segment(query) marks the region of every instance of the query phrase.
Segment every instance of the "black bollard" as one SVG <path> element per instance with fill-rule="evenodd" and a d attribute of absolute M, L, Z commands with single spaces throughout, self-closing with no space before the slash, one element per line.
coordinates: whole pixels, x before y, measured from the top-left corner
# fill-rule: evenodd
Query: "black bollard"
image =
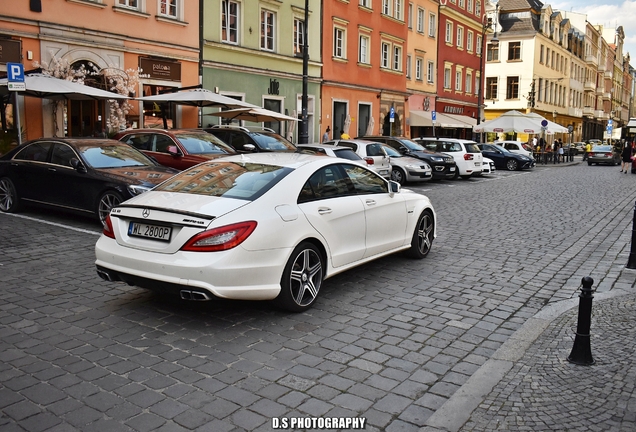
<path fill-rule="evenodd" d="M 628 262 L 626 267 L 630 269 L 636 269 L 636 250 L 635 252 L 636 244 L 636 204 L 635 202 L 633 221 L 632 232 L 630 252 Z"/>
<path fill-rule="evenodd" d="M 590 334 L 593 292 L 592 287 L 594 281 L 590 276 L 582 278 L 582 283 L 579 305 L 578 319 L 576 335 L 572 351 L 566 359 L 572 363 L 582 365 L 591 365 L 595 363 L 591 353 L 590 340 Z"/>

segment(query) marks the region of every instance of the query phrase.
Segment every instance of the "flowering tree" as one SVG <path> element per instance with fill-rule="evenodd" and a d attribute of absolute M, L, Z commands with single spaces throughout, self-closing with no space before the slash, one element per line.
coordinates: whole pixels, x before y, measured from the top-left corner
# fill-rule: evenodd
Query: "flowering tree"
<path fill-rule="evenodd" d="M 117 93 L 121 95 L 130 96 L 136 93 L 139 80 L 139 73 L 138 69 L 132 69 L 123 70 L 112 67 L 101 69 L 100 73 L 104 76 L 109 90 Z M 110 101 L 111 107 L 110 114 L 107 119 L 107 129 L 116 131 L 124 129 L 126 124 L 126 117 L 133 107 L 126 99 L 121 101 Z"/>
<path fill-rule="evenodd" d="M 139 78 L 139 72 L 135 69 L 122 70 L 112 66 L 107 67 L 100 70 L 97 66 L 89 62 L 87 67 L 83 63 L 74 69 L 68 60 L 52 56 L 50 62 L 34 62 L 34 66 L 41 68 L 44 74 L 57 78 L 84 84 L 87 78 L 103 77 L 107 90 L 126 96 L 134 95 L 137 89 Z M 127 115 L 134 107 L 126 100 L 122 101 L 108 100 L 108 114 L 106 118 L 106 130 L 115 132 L 125 128 Z M 59 101 L 53 104 L 53 118 L 55 126 L 55 132 L 54 136 L 58 136 L 59 129 L 57 115 L 61 102 Z"/>

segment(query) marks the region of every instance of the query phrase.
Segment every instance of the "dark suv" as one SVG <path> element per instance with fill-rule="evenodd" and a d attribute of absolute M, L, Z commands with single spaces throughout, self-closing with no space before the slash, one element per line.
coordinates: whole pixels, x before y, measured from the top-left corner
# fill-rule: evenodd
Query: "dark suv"
<path fill-rule="evenodd" d="M 421 145 L 405 137 L 385 136 L 364 136 L 356 139 L 363 139 L 372 141 L 381 142 L 393 148 L 404 155 L 412 157 L 426 161 L 432 167 L 432 179 L 451 179 L 456 177 L 457 167 L 454 158 L 448 155 L 427 150 Z"/>
<path fill-rule="evenodd" d="M 240 126 L 222 125 L 205 128 L 205 131 L 215 136 L 232 147 L 239 153 L 268 152 L 294 152 L 297 150 L 294 144 L 272 130 L 265 128 L 249 128 Z"/>

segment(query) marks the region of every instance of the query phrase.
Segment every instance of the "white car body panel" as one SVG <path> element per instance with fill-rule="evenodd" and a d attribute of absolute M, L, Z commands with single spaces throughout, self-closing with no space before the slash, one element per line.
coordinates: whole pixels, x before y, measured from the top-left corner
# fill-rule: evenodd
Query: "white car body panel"
<path fill-rule="evenodd" d="M 297 204 L 299 193 L 310 173 L 327 165 L 353 162 L 338 159 L 290 153 L 259 153 L 248 156 L 234 156 L 215 160 L 244 161 L 279 164 L 296 168 L 255 201 L 152 190 L 123 203 L 110 213 L 115 239 L 102 235 L 95 245 L 96 265 L 105 269 L 154 281 L 205 290 L 217 297 L 252 300 L 267 300 L 276 298 L 280 291 L 281 276 L 294 248 L 304 240 L 313 239 L 326 250 L 325 278 L 385 255 L 409 248 L 417 220 L 422 212 L 428 208 L 436 222 L 436 215 L 428 198 L 405 189 L 397 193 L 381 193 L 320 200 Z M 205 230 L 251 220 L 257 221 L 257 227 L 245 241 L 232 249 L 214 252 L 195 252 L 179 250 L 183 244 L 194 235 Z M 158 224 L 173 224 L 172 240 L 168 242 L 128 236 L 128 227 L 131 220 L 145 220 L 151 224 L 156 216 Z M 151 212 L 146 220 L 144 210 Z"/>

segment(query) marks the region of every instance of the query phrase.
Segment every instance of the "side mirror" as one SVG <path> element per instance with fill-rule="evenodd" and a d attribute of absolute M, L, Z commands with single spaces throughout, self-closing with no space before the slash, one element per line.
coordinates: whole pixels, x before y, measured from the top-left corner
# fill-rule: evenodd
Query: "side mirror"
<path fill-rule="evenodd" d="M 243 150 L 252 152 L 256 150 L 256 146 L 252 144 L 246 144 L 243 146 Z"/>
<path fill-rule="evenodd" d="M 391 195 L 395 194 L 396 193 L 400 193 L 401 189 L 401 184 L 395 181 L 391 180 L 389 182 L 389 190 Z"/>
<path fill-rule="evenodd" d="M 171 145 L 167 147 L 167 152 L 170 154 L 174 156 L 179 156 L 180 154 L 180 152 L 177 146 L 175 145 Z"/>
<path fill-rule="evenodd" d="M 87 171 L 85 167 L 80 160 L 76 158 L 72 158 L 70 161 L 71 166 L 78 172 L 82 173 L 86 173 Z"/>

